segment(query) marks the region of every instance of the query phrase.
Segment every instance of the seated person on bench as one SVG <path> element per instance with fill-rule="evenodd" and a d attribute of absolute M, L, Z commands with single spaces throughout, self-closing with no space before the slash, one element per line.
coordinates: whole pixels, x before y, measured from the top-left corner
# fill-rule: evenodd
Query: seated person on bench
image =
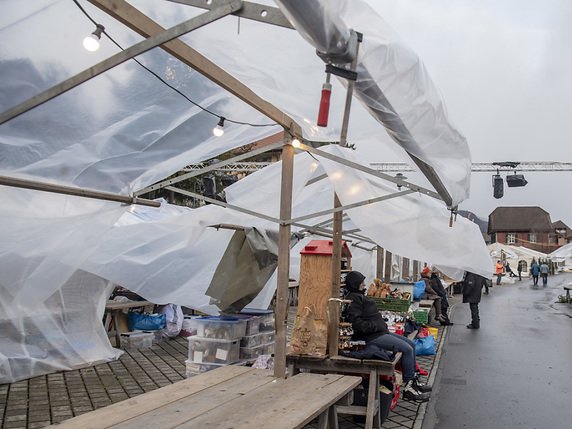
<path fill-rule="evenodd" d="M 435 319 L 439 321 L 441 325 L 453 325 L 448 316 L 448 310 L 449 306 L 448 301 L 447 292 L 443 286 L 440 279 L 433 270 L 426 266 L 421 272 L 421 276 L 425 283 L 425 291 L 427 295 L 427 299 L 430 299 L 434 300 L 433 306 L 434 305 L 436 313 Z"/>
<path fill-rule="evenodd" d="M 345 281 L 345 288 L 347 292 L 345 298 L 352 301 L 347 310 L 346 317 L 351 324 L 354 332 L 352 339 L 357 340 L 362 340 L 366 342 L 366 348 L 371 345 L 383 349 L 402 353 L 401 362 L 403 373 L 403 396 L 404 400 L 429 401 L 431 386 L 423 384 L 419 381 L 415 371 L 416 367 L 415 346 L 413 342 L 407 338 L 390 332 L 374 300 L 366 296 L 365 276 L 357 271 L 352 271 L 347 274 Z"/>

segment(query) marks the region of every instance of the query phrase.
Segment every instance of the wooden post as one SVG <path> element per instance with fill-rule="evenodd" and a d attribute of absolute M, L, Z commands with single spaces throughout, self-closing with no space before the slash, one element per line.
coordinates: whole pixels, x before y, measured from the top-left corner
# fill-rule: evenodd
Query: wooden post
<path fill-rule="evenodd" d="M 402 262 L 402 269 L 401 276 L 402 280 L 410 279 L 409 278 L 409 259 L 405 257 L 403 257 Z"/>
<path fill-rule="evenodd" d="M 385 255 L 385 259 L 384 282 L 389 283 L 391 279 L 392 259 L 392 253 L 386 250 Z"/>
<path fill-rule="evenodd" d="M 376 277 L 381 279 L 383 278 L 384 270 L 383 272 L 384 266 L 384 248 L 377 246 L 376 250 L 377 254 L 376 273 Z"/>
<path fill-rule="evenodd" d="M 289 223 L 283 223 L 284 219 L 291 219 L 293 174 L 293 166 L 294 148 L 289 144 L 285 144 L 282 149 L 282 175 L 281 184 L 280 215 L 281 223 L 279 227 L 279 232 L 276 305 L 276 330 L 275 353 L 274 376 L 278 378 L 285 378 L 286 374 L 286 335 L 288 303 L 288 294 L 291 227 Z M 290 137 L 286 132 L 285 143 L 289 143 Z"/>
<path fill-rule="evenodd" d="M 341 246 L 342 226 L 342 211 L 334 212 L 333 219 L 333 227 L 332 266 L 332 274 L 330 298 L 339 298 L 340 292 L 340 277 L 342 245 Z M 329 316 L 328 319 L 328 352 L 330 357 L 338 355 L 338 347 L 339 333 L 338 329 L 339 315 L 339 304 L 333 300 L 328 303 Z M 334 195 L 334 209 L 342 206 L 336 193 Z"/>

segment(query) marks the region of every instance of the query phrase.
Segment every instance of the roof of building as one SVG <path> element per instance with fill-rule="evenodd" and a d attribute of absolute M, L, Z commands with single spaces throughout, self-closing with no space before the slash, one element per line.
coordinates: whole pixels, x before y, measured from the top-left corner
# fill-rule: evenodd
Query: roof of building
<path fill-rule="evenodd" d="M 498 207 L 489 215 L 488 234 L 501 231 L 510 232 L 526 232 L 530 231 L 537 232 L 552 232 L 553 228 L 549 213 L 539 207 Z"/>
<path fill-rule="evenodd" d="M 552 227 L 555 229 L 564 229 L 569 230 L 568 226 L 562 221 L 560 219 L 552 224 Z"/>

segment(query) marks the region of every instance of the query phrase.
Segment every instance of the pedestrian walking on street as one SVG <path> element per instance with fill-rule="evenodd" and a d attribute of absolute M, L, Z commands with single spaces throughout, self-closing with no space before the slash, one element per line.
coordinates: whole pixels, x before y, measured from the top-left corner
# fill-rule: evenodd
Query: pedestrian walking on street
<path fill-rule="evenodd" d="M 501 284 L 501 280 L 504 269 L 504 266 L 500 260 L 497 260 L 496 266 L 495 268 L 495 272 L 497 276 L 496 284 L 499 285 Z"/>
<path fill-rule="evenodd" d="M 465 327 L 469 329 L 480 329 L 480 320 L 478 304 L 481 302 L 481 292 L 484 285 L 490 280 L 477 274 L 466 271 L 463 283 L 463 288 L 462 292 L 463 296 L 463 303 L 469 303 L 471 314 L 471 323 Z"/>
<path fill-rule="evenodd" d="M 536 286 L 538 285 L 538 281 L 540 270 L 540 266 L 533 258 L 533 260 L 530 271 L 531 275 L 533 279 L 533 285 Z"/>
<path fill-rule="evenodd" d="M 539 271 L 540 269 L 540 275 L 542 278 L 543 287 L 546 287 L 547 285 L 547 279 L 549 271 L 549 267 L 545 260 L 540 266 Z"/>
<path fill-rule="evenodd" d="M 522 271 L 525 271 L 524 264 L 525 266 L 525 262 L 521 260 L 521 261 L 518 262 L 517 270 L 518 272 L 519 281 L 521 281 L 522 280 L 521 275 Z"/>

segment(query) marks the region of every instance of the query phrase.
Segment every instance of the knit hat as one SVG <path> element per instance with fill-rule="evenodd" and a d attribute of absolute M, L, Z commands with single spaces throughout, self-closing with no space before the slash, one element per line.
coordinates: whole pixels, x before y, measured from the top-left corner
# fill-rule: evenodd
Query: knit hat
<path fill-rule="evenodd" d="M 359 272 L 355 271 L 350 271 L 346 276 L 345 281 L 346 289 L 350 290 L 351 291 L 358 291 L 361 284 L 365 279 L 365 276 Z"/>
<path fill-rule="evenodd" d="M 421 272 L 421 275 L 424 276 L 429 276 L 431 272 L 431 269 L 427 266 L 425 266 Z"/>

